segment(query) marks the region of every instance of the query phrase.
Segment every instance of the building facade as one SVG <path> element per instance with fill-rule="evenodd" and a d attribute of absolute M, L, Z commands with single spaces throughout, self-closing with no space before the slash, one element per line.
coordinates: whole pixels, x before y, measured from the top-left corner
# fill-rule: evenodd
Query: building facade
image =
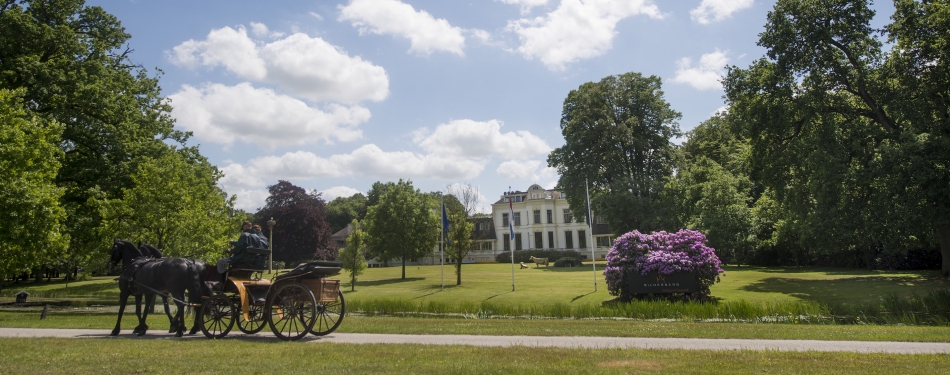
<path fill-rule="evenodd" d="M 496 234 L 497 253 L 503 251 L 535 249 L 574 250 L 580 252 L 585 259 L 589 259 L 592 247 L 595 259 L 604 259 L 612 244 L 614 236 L 610 232 L 608 224 L 594 213 L 594 223 L 590 228 L 585 221 L 574 216 L 569 207 L 565 194 L 557 190 L 544 188 L 534 183 L 525 191 L 517 191 L 502 195 L 500 199 L 492 205 L 492 216 Z M 514 225 L 514 241 L 510 237 L 509 220 Z M 513 217 L 509 217 L 509 199 L 513 213 Z"/>

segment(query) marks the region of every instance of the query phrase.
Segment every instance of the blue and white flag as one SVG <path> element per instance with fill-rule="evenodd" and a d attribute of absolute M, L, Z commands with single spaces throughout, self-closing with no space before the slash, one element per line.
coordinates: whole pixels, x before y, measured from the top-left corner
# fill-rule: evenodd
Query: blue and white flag
<path fill-rule="evenodd" d="M 509 191 L 509 224 L 510 236 L 510 240 L 514 240 L 515 235 L 514 230 L 514 226 L 513 221 L 514 223 L 513 206 L 513 197 Z"/>

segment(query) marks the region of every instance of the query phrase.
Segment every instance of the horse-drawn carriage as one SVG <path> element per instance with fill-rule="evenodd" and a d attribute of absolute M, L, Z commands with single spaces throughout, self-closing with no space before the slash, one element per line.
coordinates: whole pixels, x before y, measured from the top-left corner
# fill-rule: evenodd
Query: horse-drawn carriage
<path fill-rule="evenodd" d="M 270 250 L 265 249 L 247 248 L 248 253 L 257 254 L 259 259 L 231 265 L 227 272 L 225 285 L 210 298 L 205 300 L 197 311 L 202 331 L 208 338 L 220 338 L 226 336 L 236 323 L 240 331 L 249 334 L 259 333 L 266 324 L 277 337 L 286 340 L 297 340 L 310 333 L 320 336 L 333 332 L 342 322 L 345 312 L 345 300 L 339 287 L 340 281 L 326 278 L 341 273 L 340 262 L 315 261 L 303 264 L 288 272 L 264 280 L 262 272 L 267 270 L 266 260 Z"/>
<path fill-rule="evenodd" d="M 208 338 L 220 338 L 226 336 L 236 323 L 242 332 L 250 334 L 259 333 L 267 324 L 277 337 L 286 340 L 297 340 L 311 333 L 319 336 L 331 333 L 341 324 L 345 313 L 345 300 L 339 287 L 340 281 L 326 278 L 340 273 L 342 265 L 338 262 L 315 261 L 302 264 L 288 272 L 275 274 L 269 280 L 262 277 L 267 268 L 268 249 L 248 248 L 247 252 L 255 256 L 230 265 L 225 276 L 227 281 L 214 293 L 204 280 L 217 278 L 216 268 L 207 266 L 203 261 L 185 258 L 165 258 L 160 254 L 148 255 L 129 241 L 116 240 L 110 252 L 110 262 L 114 264 L 122 263 L 123 270 L 119 278 L 120 304 L 116 325 L 111 334 L 118 335 L 128 296 L 136 296 L 136 313 L 139 323 L 133 332 L 143 336 L 148 329 L 146 319 L 156 296 L 173 299 L 179 309 L 173 317 L 166 302 L 165 310 L 170 320 L 171 331 L 180 337 L 185 331 L 184 310 L 187 305 L 196 308 L 195 322 L 189 334 L 195 334 L 199 328 Z M 145 309 L 141 308 L 145 296 Z"/>

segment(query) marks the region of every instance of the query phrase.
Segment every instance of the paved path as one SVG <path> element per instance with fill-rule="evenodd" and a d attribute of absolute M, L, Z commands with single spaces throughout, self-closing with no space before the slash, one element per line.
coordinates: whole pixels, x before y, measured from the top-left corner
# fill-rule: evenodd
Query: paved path
<path fill-rule="evenodd" d="M 471 335 L 414 335 L 338 333 L 323 337 L 308 336 L 304 341 L 314 343 L 387 344 L 464 345 L 494 347 L 518 346 L 564 348 L 633 348 L 656 349 L 719 350 L 764 350 L 913 354 L 950 354 L 950 343 L 891 342 L 859 341 L 780 340 L 732 339 L 649 338 L 585 337 L 541 336 L 493 336 Z M 71 338 L 110 338 L 108 330 L 60 329 L 0 328 L 0 337 L 48 337 Z M 145 337 L 134 336 L 129 329 L 117 337 L 140 339 L 174 339 L 173 335 L 157 331 L 150 331 Z M 246 335 L 234 330 L 226 339 L 263 340 L 277 340 L 271 333 Z M 200 334 L 183 337 L 187 340 L 206 339 Z"/>

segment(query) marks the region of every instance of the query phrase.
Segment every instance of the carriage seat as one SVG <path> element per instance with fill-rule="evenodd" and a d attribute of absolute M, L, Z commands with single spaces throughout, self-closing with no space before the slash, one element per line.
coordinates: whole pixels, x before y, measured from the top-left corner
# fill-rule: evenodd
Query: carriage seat
<path fill-rule="evenodd" d="M 243 270 L 260 271 L 268 269 L 268 259 L 272 250 L 260 248 L 248 247 L 245 252 L 254 256 L 250 258 L 232 261 L 229 267 L 230 270 Z"/>

